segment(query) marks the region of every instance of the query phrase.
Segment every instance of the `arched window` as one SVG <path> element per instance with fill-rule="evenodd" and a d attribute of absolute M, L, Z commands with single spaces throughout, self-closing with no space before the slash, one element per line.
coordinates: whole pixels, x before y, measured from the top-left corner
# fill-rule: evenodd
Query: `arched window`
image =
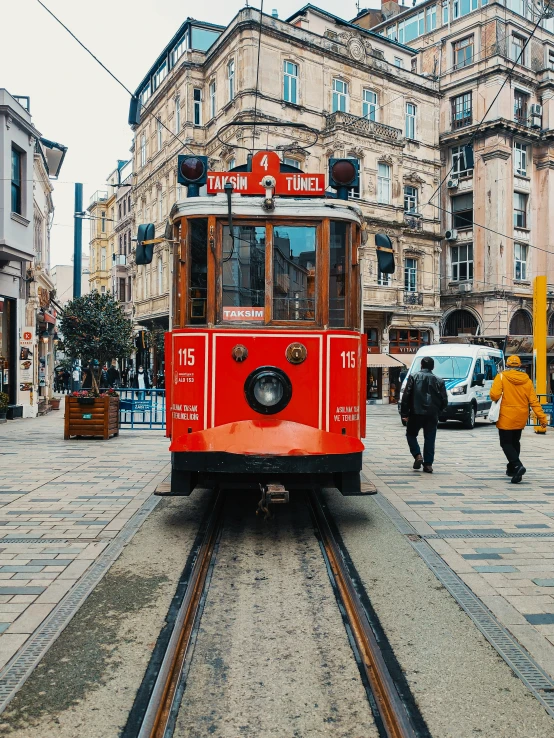
<path fill-rule="evenodd" d="M 531 317 L 527 311 L 520 309 L 515 312 L 510 322 L 509 333 L 511 335 L 531 335 L 533 331 Z"/>
<path fill-rule="evenodd" d="M 159 257 L 158 262 L 158 268 L 157 272 L 158 276 L 158 293 L 160 296 L 163 292 L 163 264 L 162 257 Z"/>
<path fill-rule="evenodd" d="M 479 326 L 476 318 L 467 310 L 456 310 L 449 315 L 445 323 L 443 336 L 457 336 L 461 334 L 465 334 L 476 335 Z"/>
<path fill-rule="evenodd" d="M 554 312 L 550 317 L 548 325 L 548 335 L 550 336 L 554 336 Z"/>

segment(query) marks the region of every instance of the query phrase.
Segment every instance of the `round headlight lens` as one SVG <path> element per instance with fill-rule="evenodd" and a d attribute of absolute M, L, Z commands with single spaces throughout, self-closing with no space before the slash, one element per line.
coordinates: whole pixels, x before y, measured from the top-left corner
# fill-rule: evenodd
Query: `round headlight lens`
<path fill-rule="evenodd" d="M 262 375 L 254 382 L 253 391 L 254 396 L 258 402 L 266 407 L 272 407 L 278 404 L 282 399 L 284 392 L 283 384 L 277 376 L 273 375 Z"/>
<path fill-rule="evenodd" d="M 266 366 L 259 367 L 248 376 L 245 382 L 244 388 L 246 399 L 251 408 L 260 413 L 268 415 L 275 414 L 284 409 L 290 401 L 292 396 L 292 384 L 286 373 L 278 367 Z"/>

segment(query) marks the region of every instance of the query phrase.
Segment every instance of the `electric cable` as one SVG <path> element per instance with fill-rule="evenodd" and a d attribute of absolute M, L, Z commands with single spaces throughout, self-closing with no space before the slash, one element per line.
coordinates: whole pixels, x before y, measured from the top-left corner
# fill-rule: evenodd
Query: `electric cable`
<path fill-rule="evenodd" d="M 262 21 L 264 0 L 261 0 L 259 25 L 258 44 L 257 58 L 256 81 L 255 93 L 254 108 L 254 122 L 252 136 L 252 149 L 255 150 L 255 138 L 256 124 L 257 110 L 259 87 L 260 56 L 261 52 L 261 38 L 263 26 Z"/>

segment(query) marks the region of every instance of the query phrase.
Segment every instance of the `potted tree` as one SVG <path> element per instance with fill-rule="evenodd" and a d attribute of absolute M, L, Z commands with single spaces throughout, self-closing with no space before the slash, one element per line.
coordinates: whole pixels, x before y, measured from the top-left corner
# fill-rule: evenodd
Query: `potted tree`
<path fill-rule="evenodd" d="M 7 413 L 9 402 L 9 397 L 7 393 L 0 392 L 0 423 L 4 423 L 7 422 Z"/>
<path fill-rule="evenodd" d="M 80 360 L 85 370 L 90 376 L 90 387 L 67 396 L 65 406 L 65 439 L 75 436 L 95 436 L 107 439 L 119 433 L 119 395 L 113 390 L 100 390 L 99 383 L 101 369 L 104 364 L 109 364 L 112 358 L 127 358 L 132 350 L 132 322 L 126 318 L 120 305 L 109 293 L 101 294 L 95 291 L 73 300 L 66 305 L 60 325 L 66 355 Z"/>

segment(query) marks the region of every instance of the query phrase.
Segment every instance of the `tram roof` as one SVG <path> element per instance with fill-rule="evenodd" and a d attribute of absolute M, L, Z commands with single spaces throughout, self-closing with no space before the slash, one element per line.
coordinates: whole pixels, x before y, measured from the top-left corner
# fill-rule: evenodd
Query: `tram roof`
<path fill-rule="evenodd" d="M 348 201 L 329 198 L 309 198 L 275 197 L 275 209 L 269 212 L 263 209 L 264 197 L 254 196 L 232 195 L 232 211 L 233 217 L 254 217 L 268 219 L 275 217 L 318 218 L 329 218 L 352 221 L 363 224 L 363 217 L 361 209 L 353 203 Z M 171 209 L 170 218 L 174 220 L 178 218 L 197 215 L 206 216 L 228 217 L 228 203 L 226 194 L 201 197 L 190 198 L 175 203 Z"/>

